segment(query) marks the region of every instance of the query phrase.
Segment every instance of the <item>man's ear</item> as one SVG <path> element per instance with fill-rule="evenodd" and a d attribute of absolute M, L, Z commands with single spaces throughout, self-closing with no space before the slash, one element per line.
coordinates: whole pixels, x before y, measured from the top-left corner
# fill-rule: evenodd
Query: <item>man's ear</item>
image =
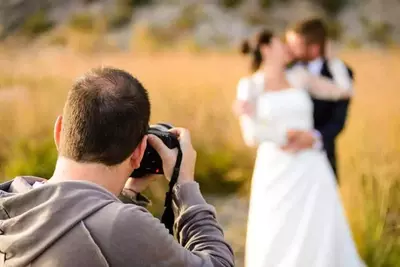
<path fill-rule="evenodd" d="M 59 117 L 58 115 L 56 122 L 55 121 L 54 132 L 54 139 L 57 150 L 59 150 L 60 140 L 62 128 L 62 119 L 63 119 L 61 115 Z"/>
<path fill-rule="evenodd" d="M 148 137 L 149 136 L 145 135 L 142 140 L 139 144 L 134 151 L 131 156 L 131 167 L 134 169 L 136 169 L 140 167 L 140 164 L 142 160 L 147 146 L 147 141 Z"/>

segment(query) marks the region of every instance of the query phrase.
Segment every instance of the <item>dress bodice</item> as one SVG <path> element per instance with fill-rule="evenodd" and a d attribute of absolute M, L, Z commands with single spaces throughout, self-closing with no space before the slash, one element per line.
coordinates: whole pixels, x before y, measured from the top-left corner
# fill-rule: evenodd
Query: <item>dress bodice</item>
<path fill-rule="evenodd" d="M 306 90 L 302 88 L 294 87 L 296 83 L 295 78 L 288 73 L 287 76 L 289 82 L 293 87 L 276 91 L 264 91 L 264 76 L 260 74 L 255 74 L 249 77 L 242 79 L 239 83 L 237 95 L 237 99 L 250 101 L 255 108 L 253 116 L 241 116 L 241 121 L 244 137 L 247 143 L 253 143 L 272 142 L 281 145 L 285 143 L 288 130 L 309 130 L 313 129 L 313 110 L 311 98 Z"/>

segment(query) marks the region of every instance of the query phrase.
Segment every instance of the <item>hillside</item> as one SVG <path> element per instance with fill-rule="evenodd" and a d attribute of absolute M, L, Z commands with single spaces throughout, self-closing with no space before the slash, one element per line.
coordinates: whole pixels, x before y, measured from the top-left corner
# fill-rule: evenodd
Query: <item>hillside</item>
<path fill-rule="evenodd" d="M 368 45 L 391 45 L 400 43 L 400 20 L 396 19 L 400 11 L 400 0 L 310 0 L 306 1 L 290 0 L 232 0 L 170 1 L 132 0 L 34 0 L 1 0 L 0 5 L 0 13 L 1 39 L 8 39 L 17 36 L 26 36 L 33 38 L 57 31 L 57 37 L 55 43 L 62 44 L 65 32 L 58 30 L 66 26 L 99 31 L 110 39 L 120 48 L 127 48 L 132 38 L 141 39 L 144 30 L 146 36 L 163 45 L 174 45 L 178 41 L 188 41 L 197 48 L 221 46 L 226 47 L 237 43 L 263 25 L 279 32 L 294 21 L 311 16 L 322 16 L 329 22 L 331 35 L 335 39 L 348 46 L 357 47 Z"/>

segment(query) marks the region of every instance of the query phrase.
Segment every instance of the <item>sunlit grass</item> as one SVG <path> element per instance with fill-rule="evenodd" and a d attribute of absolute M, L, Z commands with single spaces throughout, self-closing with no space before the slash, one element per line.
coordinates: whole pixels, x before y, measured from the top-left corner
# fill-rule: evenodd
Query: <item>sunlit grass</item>
<path fill-rule="evenodd" d="M 26 159 L 35 157 L 31 150 L 41 153 L 39 157 L 51 157 L 55 155 L 41 150 L 49 148 L 53 122 L 61 111 L 69 87 L 74 79 L 90 68 L 103 65 L 118 67 L 129 71 L 140 79 L 149 90 L 152 103 L 152 122 L 165 121 L 189 128 L 192 132 L 199 155 L 198 172 L 203 184 L 218 191 L 225 188 L 217 183 L 215 179 L 249 182 L 253 157 L 252 151 L 245 148 L 241 138 L 237 121 L 231 113 L 231 103 L 234 98 L 236 84 L 239 78 L 247 73 L 248 62 L 244 58 L 231 54 L 202 53 L 198 54 L 176 53 L 141 54 L 137 53 L 124 53 L 84 55 L 56 49 L 30 50 L 23 52 L 0 53 L 0 174 L 9 178 L 21 171 L 33 171 L 47 175 L 49 171 L 36 168 L 35 164 L 51 164 L 43 159 Z M 354 67 L 356 75 L 356 95 L 352 104 L 346 129 L 339 139 L 339 149 L 341 185 L 340 191 L 360 252 L 371 266 L 393 266 L 400 261 L 399 225 L 400 221 L 400 113 L 399 86 L 400 52 L 385 53 L 373 51 L 359 52 L 343 52 L 343 58 Z M 35 140 L 36 144 L 32 144 L 26 139 Z"/>

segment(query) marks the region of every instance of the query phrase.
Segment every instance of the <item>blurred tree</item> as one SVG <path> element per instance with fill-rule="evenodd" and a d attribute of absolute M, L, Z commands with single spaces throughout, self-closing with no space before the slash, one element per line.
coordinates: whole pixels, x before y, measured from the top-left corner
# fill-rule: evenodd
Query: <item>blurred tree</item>
<path fill-rule="evenodd" d="M 5 168 L 5 172 L 6 178 L 12 178 L 19 175 L 31 175 L 49 179 L 52 176 L 57 158 L 57 152 L 52 138 L 50 136 L 41 141 L 35 140 L 30 140 L 26 139 L 15 142 L 10 152 L 9 159 L 6 163 Z"/>
<path fill-rule="evenodd" d="M 368 17 L 362 16 L 360 19 L 362 25 L 368 41 L 376 43 L 382 45 L 390 45 L 393 41 L 392 35 L 393 31 L 393 26 L 386 22 L 380 21 L 372 21 L 367 18 Z"/>
<path fill-rule="evenodd" d="M 70 18 L 69 25 L 72 29 L 83 32 L 90 32 L 94 30 L 95 26 L 95 18 L 90 14 L 82 12 L 74 15 Z"/>
<path fill-rule="evenodd" d="M 133 13 L 133 8 L 129 6 L 121 5 L 117 5 L 112 13 L 107 16 L 107 24 L 108 28 L 113 29 L 121 28 L 122 27 L 126 25 L 131 21 Z"/>
<path fill-rule="evenodd" d="M 21 28 L 21 32 L 25 35 L 29 37 L 35 37 L 49 30 L 53 27 L 54 23 L 48 18 L 46 13 L 44 10 L 40 10 L 26 19 Z"/>
<path fill-rule="evenodd" d="M 221 0 L 221 4 L 226 8 L 234 8 L 238 7 L 241 3 L 242 5 L 243 0 Z"/>
<path fill-rule="evenodd" d="M 259 4 L 263 9 L 267 9 L 271 7 L 273 4 L 278 3 L 286 3 L 292 1 L 290 0 L 259 0 Z"/>
<path fill-rule="evenodd" d="M 326 24 L 328 28 L 328 35 L 330 39 L 335 40 L 340 40 L 342 36 L 343 32 L 343 30 L 342 26 L 339 21 L 335 20 L 336 21 L 331 21 L 328 23 L 326 23 Z"/>
<path fill-rule="evenodd" d="M 334 16 L 338 14 L 351 0 L 311 0 L 311 2 L 312 2 L 319 5 L 326 11 L 328 15 L 333 17 Z"/>
<path fill-rule="evenodd" d="M 153 3 L 153 0 L 120 0 L 118 1 L 122 3 L 124 2 L 126 6 L 129 6 L 134 7 L 148 5 Z"/>

